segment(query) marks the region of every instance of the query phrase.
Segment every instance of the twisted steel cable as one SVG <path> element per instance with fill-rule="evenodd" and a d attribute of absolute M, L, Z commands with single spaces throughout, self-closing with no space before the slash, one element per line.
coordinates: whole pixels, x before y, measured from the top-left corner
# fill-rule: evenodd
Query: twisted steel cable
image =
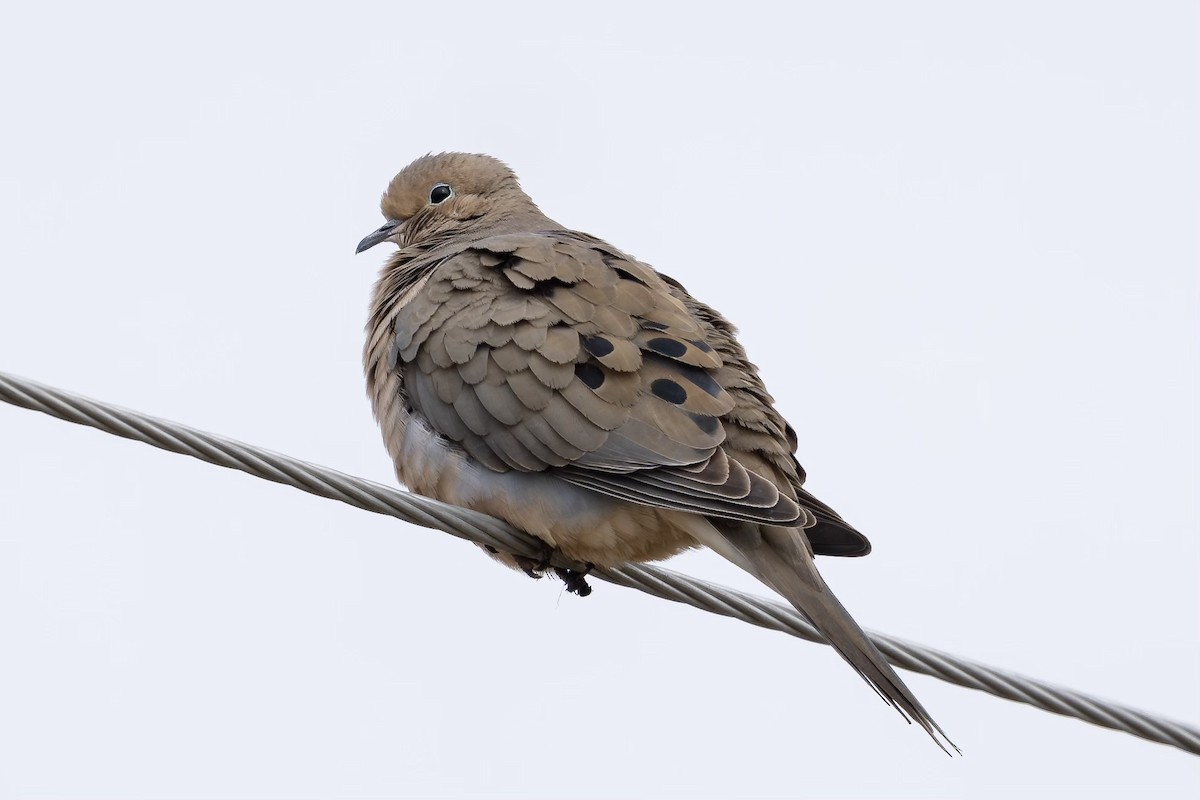
<path fill-rule="evenodd" d="M 384 514 L 521 556 L 540 560 L 545 550 L 540 541 L 492 517 L 402 491 L 223 437 L 90 399 L 0 371 L 0 400 L 62 419 L 280 483 L 376 513 Z M 953 683 L 1200 755 L 1200 728 L 1180 723 L 891 636 L 869 631 L 870 637 L 893 665 Z M 655 566 L 632 564 L 616 568 L 594 568 L 590 574 L 603 580 L 818 643 L 826 643 L 808 622 L 788 606 Z M 555 557 L 553 565 L 583 570 L 583 565 Z"/>

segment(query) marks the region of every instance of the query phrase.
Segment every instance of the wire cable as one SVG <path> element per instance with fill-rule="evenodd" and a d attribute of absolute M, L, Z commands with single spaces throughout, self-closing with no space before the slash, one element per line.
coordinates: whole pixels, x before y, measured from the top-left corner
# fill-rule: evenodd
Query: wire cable
<path fill-rule="evenodd" d="M 232 469 L 424 527 L 437 529 L 472 542 L 538 560 L 544 555 L 543 543 L 495 518 L 468 509 L 456 507 L 213 434 L 87 398 L 0 371 L 0 399 L 11 404 Z M 893 665 L 945 681 L 1200 755 L 1200 728 L 1167 719 L 881 633 L 867 633 Z M 615 568 L 593 568 L 590 575 L 662 598 L 823 644 L 825 640 L 791 607 L 656 566 L 631 564 Z M 555 557 L 553 565 L 582 570 L 584 565 Z"/>

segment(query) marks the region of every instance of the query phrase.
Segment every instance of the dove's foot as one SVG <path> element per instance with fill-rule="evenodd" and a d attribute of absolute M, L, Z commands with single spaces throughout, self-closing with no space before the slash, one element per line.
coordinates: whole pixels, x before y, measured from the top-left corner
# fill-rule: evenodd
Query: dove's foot
<path fill-rule="evenodd" d="M 513 557 L 514 561 L 528 576 L 534 579 L 538 579 L 542 578 L 545 572 L 549 567 L 555 551 L 548 545 L 541 543 L 542 550 L 540 559 L 536 559 L 515 555 Z"/>
<path fill-rule="evenodd" d="M 567 591 L 575 594 L 581 597 L 585 597 L 591 594 L 592 590 L 591 586 L 586 582 L 586 576 L 590 572 L 594 565 L 589 563 L 586 569 L 582 571 L 560 568 L 555 568 L 555 572 L 564 583 Z"/>

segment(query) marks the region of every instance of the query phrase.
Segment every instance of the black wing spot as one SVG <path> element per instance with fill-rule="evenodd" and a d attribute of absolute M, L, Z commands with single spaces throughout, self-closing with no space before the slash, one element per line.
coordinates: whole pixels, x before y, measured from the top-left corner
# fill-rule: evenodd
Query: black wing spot
<path fill-rule="evenodd" d="M 594 364 L 585 362 L 575 364 L 575 374 L 585 385 L 594 390 L 598 388 L 604 383 L 605 377 L 603 372 L 599 367 Z"/>
<path fill-rule="evenodd" d="M 717 417 L 695 413 L 690 413 L 689 415 L 695 423 L 703 432 L 711 435 L 716 433 L 720 426 L 720 422 Z"/>
<path fill-rule="evenodd" d="M 546 279 L 537 281 L 535 288 L 531 291 L 541 295 L 549 299 L 553 298 L 558 289 L 563 288 L 569 288 L 573 285 L 557 278 L 550 277 Z M 512 259 L 512 264 L 518 263 L 521 259 L 514 256 Z"/>
<path fill-rule="evenodd" d="M 689 340 L 690 343 L 695 346 L 702 351 L 708 353 L 713 352 L 713 348 L 706 342 L 702 340 Z"/>
<path fill-rule="evenodd" d="M 664 331 L 669 327 L 667 324 L 649 320 L 641 320 L 641 328 L 648 330 Z"/>
<path fill-rule="evenodd" d="M 653 351 L 662 355 L 674 358 L 678 358 L 687 352 L 687 345 L 679 340 L 665 337 L 657 337 L 647 341 L 647 347 Z"/>
<path fill-rule="evenodd" d="M 708 371 L 698 368 L 688 366 L 680 368 L 680 372 L 692 383 L 714 397 L 720 396 L 722 390 L 721 387 Z"/>
<path fill-rule="evenodd" d="M 651 392 L 656 396 L 670 403 L 678 405 L 685 402 L 687 398 L 687 393 L 685 389 L 675 381 L 663 378 L 659 378 L 652 382 L 651 387 Z"/>
<path fill-rule="evenodd" d="M 586 351 L 593 356 L 599 358 L 603 357 L 613 352 L 614 346 L 610 340 L 600 336 L 587 336 L 583 338 L 583 346 Z"/>

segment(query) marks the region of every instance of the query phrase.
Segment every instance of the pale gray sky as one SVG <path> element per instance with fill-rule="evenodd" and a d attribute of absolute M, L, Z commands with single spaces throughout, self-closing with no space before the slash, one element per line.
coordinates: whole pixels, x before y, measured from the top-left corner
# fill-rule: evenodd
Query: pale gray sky
<path fill-rule="evenodd" d="M 1197 289 L 1197 13 L 1195 3 L 725 3 L 668 10 L 653 4 L 394 3 L 301 5 L 25 4 L 7 9 L 0 31 L 0 368 L 392 484 L 391 470 L 363 393 L 359 353 L 369 287 L 385 254 L 351 255 L 356 241 L 380 223 L 376 200 L 394 171 L 427 150 L 483 150 L 509 161 L 545 212 L 650 261 L 730 316 L 799 436 L 812 487 L 874 540 L 869 559 L 821 562 L 827 578 L 862 624 L 1194 723 L 1200 720 L 1200 364 Z M 586 601 L 504 570 L 459 540 L 21 410 L 0 405 L 0 795 L 5 798 L 594 797 L 1197 797 L 1200 760 L 1167 748 L 914 675 L 910 684 L 966 755 L 953 762 L 895 716 L 830 650 L 600 583 Z M 692 554 L 670 566 L 759 591 L 713 555 Z"/>

